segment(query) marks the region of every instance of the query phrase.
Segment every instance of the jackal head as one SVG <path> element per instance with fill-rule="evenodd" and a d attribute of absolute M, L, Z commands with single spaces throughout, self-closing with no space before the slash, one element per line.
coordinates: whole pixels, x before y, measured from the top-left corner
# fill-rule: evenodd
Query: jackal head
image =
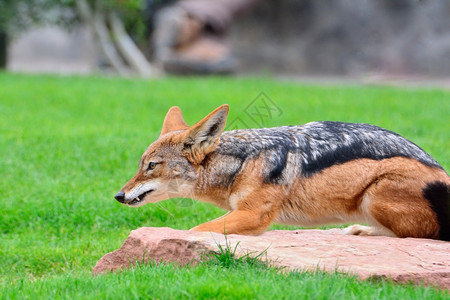
<path fill-rule="evenodd" d="M 184 120 L 181 111 L 178 107 L 170 108 L 165 118 L 159 138 L 148 147 L 141 157 L 137 172 L 122 188 L 116 195 L 115 199 L 124 204 L 136 207 L 151 202 L 156 202 L 175 197 L 188 197 L 192 194 L 196 183 L 198 170 L 206 156 L 216 148 L 224 128 L 229 107 L 223 104 L 193 126 L 189 127 Z"/>

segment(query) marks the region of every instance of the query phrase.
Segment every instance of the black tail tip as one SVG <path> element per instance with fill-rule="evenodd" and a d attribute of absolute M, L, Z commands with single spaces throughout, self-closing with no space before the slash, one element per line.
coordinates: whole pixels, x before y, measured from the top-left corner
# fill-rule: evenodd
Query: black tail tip
<path fill-rule="evenodd" d="M 439 181 L 435 181 L 437 182 L 428 183 L 423 190 L 423 194 L 426 199 L 429 200 L 432 209 L 436 213 L 440 228 L 439 235 L 439 239 L 446 241 L 450 241 L 450 185 Z"/>

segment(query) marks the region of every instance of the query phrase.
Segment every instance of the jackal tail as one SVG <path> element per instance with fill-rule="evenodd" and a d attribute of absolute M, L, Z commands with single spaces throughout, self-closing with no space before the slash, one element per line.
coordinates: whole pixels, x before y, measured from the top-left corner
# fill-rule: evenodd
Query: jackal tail
<path fill-rule="evenodd" d="M 446 241 L 450 241 L 450 185 L 440 181 L 437 181 L 426 184 L 428 185 L 423 189 L 423 194 L 425 198 L 429 201 L 431 207 L 435 213 L 437 217 L 440 228 L 439 233 L 439 239 Z"/>

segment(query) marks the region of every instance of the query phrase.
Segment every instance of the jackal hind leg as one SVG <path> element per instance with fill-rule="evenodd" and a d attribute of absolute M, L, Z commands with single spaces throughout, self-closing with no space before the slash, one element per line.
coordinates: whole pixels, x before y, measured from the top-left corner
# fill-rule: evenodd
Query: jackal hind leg
<path fill-rule="evenodd" d="M 392 178 L 385 178 L 370 187 L 366 192 L 361 203 L 361 209 L 367 222 L 375 227 L 355 225 L 349 227 L 346 232 L 350 234 L 363 235 L 378 235 L 402 237 L 431 238 L 436 238 L 439 231 L 439 226 L 435 216 L 428 202 L 423 195 L 421 182 L 413 178 L 406 178 L 403 176 L 392 176 Z"/>

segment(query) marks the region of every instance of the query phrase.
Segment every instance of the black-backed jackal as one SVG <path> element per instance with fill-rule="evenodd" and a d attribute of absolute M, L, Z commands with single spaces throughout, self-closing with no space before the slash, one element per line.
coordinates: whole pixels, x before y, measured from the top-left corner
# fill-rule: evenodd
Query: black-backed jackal
<path fill-rule="evenodd" d="M 229 105 L 222 105 L 191 127 L 186 124 L 178 107 L 172 107 L 166 115 L 160 136 L 142 155 L 137 173 L 119 192 L 115 197 L 119 202 L 133 207 L 174 197 L 187 197 L 211 203 L 229 211 L 226 215 L 193 228 L 197 231 L 210 231 L 219 233 L 256 235 L 264 232 L 272 222 L 307 226 L 334 223 L 363 222 L 371 226 L 352 225 L 345 230 L 347 234 L 428 238 L 450 240 L 449 207 L 450 178 L 443 168 L 421 148 L 396 133 L 372 125 L 335 122 L 314 122 L 299 126 L 224 131 Z"/>

